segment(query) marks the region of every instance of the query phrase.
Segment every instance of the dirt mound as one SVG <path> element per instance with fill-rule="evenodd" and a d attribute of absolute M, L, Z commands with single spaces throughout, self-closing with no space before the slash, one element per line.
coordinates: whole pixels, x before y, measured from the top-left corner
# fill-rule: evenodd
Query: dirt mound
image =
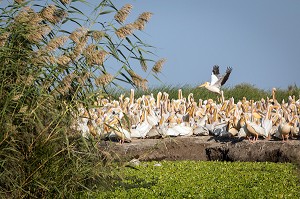
<path fill-rule="evenodd" d="M 285 142 L 273 140 L 259 140 L 253 144 L 247 140 L 236 138 L 220 138 L 212 136 L 200 136 L 198 137 L 173 137 L 161 139 L 135 139 L 130 143 L 118 144 L 120 143 L 106 141 L 101 143 L 100 146 L 104 151 L 108 151 L 116 157 L 121 157 L 122 159 L 129 160 L 136 158 L 142 161 L 165 160 L 196 160 L 209 161 L 213 160 L 224 161 L 252 161 L 287 162 L 291 162 L 300 164 L 300 140 L 289 140 Z"/>

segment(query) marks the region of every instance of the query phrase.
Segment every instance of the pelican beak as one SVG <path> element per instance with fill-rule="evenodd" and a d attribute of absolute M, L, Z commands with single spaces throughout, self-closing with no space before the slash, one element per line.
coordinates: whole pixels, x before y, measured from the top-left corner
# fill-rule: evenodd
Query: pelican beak
<path fill-rule="evenodd" d="M 197 87 L 205 87 L 206 83 L 203 84 Z"/>
<path fill-rule="evenodd" d="M 254 112 L 252 115 L 255 117 L 253 118 L 260 119 L 261 119 L 261 117 L 258 113 Z"/>

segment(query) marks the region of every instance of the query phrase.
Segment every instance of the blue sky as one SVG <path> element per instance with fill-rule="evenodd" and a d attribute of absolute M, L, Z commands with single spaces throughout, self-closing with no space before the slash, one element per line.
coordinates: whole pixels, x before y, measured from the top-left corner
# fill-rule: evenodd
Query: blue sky
<path fill-rule="evenodd" d="M 220 73 L 224 73 L 228 65 L 234 69 L 226 85 L 232 87 L 241 83 L 248 83 L 262 89 L 270 89 L 274 87 L 285 89 L 290 85 L 300 85 L 300 0 L 253 0 L 249 1 L 231 0 L 191 0 L 185 1 L 171 0 L 155 1 L 143 0 L 129 0 L 127 1 L 118 1 L 117 5 L 119 9 L 123 4 L 128 3 L 133 5 L 132 15 L 134 20 L 140 12 L 149 11 L 154 14 L 143 32 L 139 34 L 145 41 L 157 47 L 154 51 L 159 58 L 163 57 L 167 59 L 160 77 L 163 82 L 168 85 L 180 85 L 189 84 L 195 86 L 205 81 L 210 81 L 212 66 L 216 64 L 220 66 Z M 161 84 L 154 79 L 150 78 L 149 86 Z"/>
<path fill-rule="evenodd" d="M 248 83 L 262 89 L 270 90 L 274 87 L 284 89 L 291 85 L 300 85 L 300 0 L 294 0 L 189 0 L 185 1 L 173 0 L 112 0 L 119 9 L 128 3 L 134 6 L 126 22 L 131 23 L 143 12 L 148 11 L 152 12 L 153 16 L 143 32 L 135 33 L 147 43 L 157 47 L 152 50 L 157 56 L 153 59 L 166 58 L 167 60 L 160 76 L 163 84 L 177 86 L 189 84 L 193 86 L 197 86 L 206 81 L 210 81 L 211 72 L 213 65 L 219 65 L 221 74 L 225 72 L 227 66 L 231 66 L 233 71 L 225 86 L 231 87 L 243 83 Z M 157 86 L 162 84 L 153 77 L 149 77 L 149 86 Z M 139 74 L 144 77 L 148 76 L 140 69 Z M 87 1 L 96 5 L 100 0 Z M 139 65 L 132 68 L 140 68 Z"/>

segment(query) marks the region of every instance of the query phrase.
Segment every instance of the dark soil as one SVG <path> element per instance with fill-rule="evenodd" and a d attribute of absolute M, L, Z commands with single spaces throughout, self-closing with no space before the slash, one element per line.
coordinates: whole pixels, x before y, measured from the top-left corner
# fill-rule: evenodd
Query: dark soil
<path fill-rule="evenodd" d="M 252 161 L 266 162 L 264 161 L 273 162 L 290 162 L 300 164 L 300 140 L 292 139 L 284 142 L 280 140 L 259 140 L 254 143 L 251 142 L 242 138 L 222 138 L 210 136 L 201 136 L 197 137 L 176 137 L 160 139 L 136 139 L 129 143 L 125 143 L 121 144 L 117 142 L 104 141 L 100 143 L 100 147 L 105 151 L 110 152 L 110 154 L 114 154 L 114 157 L 124 159 L 129 161 L 134 158 L 138 159 L 141 161 L 168 160 L 191 160 L 214 161 Z"/>

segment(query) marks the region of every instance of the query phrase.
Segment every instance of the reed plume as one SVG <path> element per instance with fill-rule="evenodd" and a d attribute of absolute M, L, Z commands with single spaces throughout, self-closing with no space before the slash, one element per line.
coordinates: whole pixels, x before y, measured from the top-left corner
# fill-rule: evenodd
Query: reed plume
<path fill-rule="evenodd" d="M 145 59 L 141 59 L 140 62 L 140 64 L 144 72 L 145 71 L 146 72 L 148 68 L 147 64 Z"/>
<path fill-rule="evenodd" d="M 78 44 L 77 42 L 74 48 L 72 53 L 71 51 L 70 57 L 74 60 L 82 54 L 83 50 L 84 49 L 86 45 L 88 40 L 88 36 L 84 35 L 85 36 L 82 36 L 78 42 Z"/>
<path fill-rule="evenodd" d="M 166 59 L 163 58 L 163 59 L 158 60 L 155 64 L 152 69 L 153 72 L 156 73 L 156 74 L 161 72 L 164 62 L 165 64 Z"/>
<path fill-rule="evenodd" d="M 94 31 L 92 34 L 92 38 L 97 42 L 98 42 L 105 36 L 105 32 L 103 31 Z"/>
<path fill-rule="evenodd" d="M 41 51 L 39 51 L 35 54 L 34 55 L 32 58 L 32 64 L 40 68 L 44 67 L 46 62 L 47 65 L 48 64 L 49 64 L 53 65 L 57 63 L 57 58 L 54 56 L 46 54 L 45 53 L 42 49 Z"/>
<path fill-rule="evenodd" d="M 24 23 L 28 24 L 29 22 L 32 18 L 32 17 L 31 13 L 35 13 L 34 12 L 30 7 L 27 6 L 23 8 L 18 14 L 18 15 L 14 17 L 14 22 L 20 24 Z"/>
<path fill-rule="evenodd" d="M 59 9 L 55 10 L 53 17 L 54 17 L 54 19 L 53 21 L 50 22 L 54 24 L 58 23 L 67 16 L 68 16 L 68 14 L 65 10 Z"/>
<path fill-rule="evenodd" d="M 123 23 L 126 19 L 130 12 L 132 8 L 132 5 L 128 4 L 125 5 L 115 14 L 114 19 L 120 23 Z"/>
<path fill-rule="evenodd" d="M 132 79 L 135 79 L 141 81 L 143 78 L 137 74 L 132 70 L 128 70 L 128 72 Z"/>
<path fill-rule="evenodd" d="M 135 29 L 133 24 L 128 24 L 116 30 L 116 32 L 115 32 L 117 36 L 121 39 L 123 39 L 128 36 L 132 34 L 134 30 Z"/>
<path fill-rule="evenodd" d="M 143 91 L 144 89 L 144 91 L 148 89 L 148 84 L 147 86 L 148 80 L 147 79 L 143 79 L 141 83 L 140 88 L 142 88 Z"/>
<path fill-rule="evenodd" d="M 90 44 L 85 50 L 83 53 L 86 59 L 87 64 L 90 65 L 96 64 L 97 65 L 102 65 L 106 56 L 108 53 L 106 51 L 102 50 L 97 50 L 95 44 Z"/>
<path fill-rule="evenodd" d="M 71 74 L 66 75 L 62 80 L 60 83 L 60 85 L 56 87 L 56 89 L 60 94 L 65 95 L 67 92 L 68 94 L 68 92 L 72 86 L 73 85 L 71 85 L 74 79 L 75 75 L 74 73 L 69 73 Z M 57 92 L 56 94 L 58 94 Z"/>
<path fill-rule="evenodd" d="M 57 63 L 60 65 L 65 66 L 71 61 L 71 58 L 66 55 L 63 55 L 57 59 Z"/>
<path fill-rule="evenodd" d="M 28 28 L 23 30 L 27 30 L 29 32 L 32 30 L 30 29 L 36 28 L 37 25 L 38 27 L 43 20 L 43 18 L 39 15 L 41 14 L 37 13 L 32 9 L 28 6 L 27 6 L 23 8 L 14 19 L 14 21 L 15 25 L 19 26 L 21 24 L 26 26 Z"/>
<path fill-rule="evenodd" d="M 51 30 L 51 27 L 46 24 L 44 24 L 42 25 L 36 26 L 35 29 L 32 30 L 28 33 L 27 38 L 30 42 L 36 43 L 40 42 L 43 38 L 43 36 L 47 35 Z"/>
<path fill-rule="evenodd" d="M 134 28 L 140 30 L 144 30 L 145 26 L 145 25 L 150 19 L 153 14 L 150 12 L 145 12 L 141 14 L 140 15 L 137 20 L 133 23 Z"/>
<path fill-rule="evenodd" d="M 57 63 L 58 61 L 56 57 L 54 56 L 46 56 L 45 58 L 47 62 L 45 63 L 49 62 L 48 63 L 52 64 L 52 65 Z"/>
<path fill-rule="evenodd" d="M 91 77 L 91 74 L 88 72 L 86 72 L 82 74 L 77 77 L 77 80 L 79 84 L 83 86 L 84 85 L 86 80 Z"/>
<path fill-rule="evenodd" d="M 135 85 L 139 88 L 143 88 L 141 89 L 145 90 L 147 89 L 147 81 L 148 83 L 147 79 L 144 79 L 133 71 L 134 70 L 128 70 L 128 72 L 131 77 L 132 81 L 134 84 Z"/>
<path fill-rule="evenodd" d="M 62 36 L 54 38 L 53 39 L 49 41 L 49 42 L 45 48 L 46 51 L 52 51 L 63 45 L 67 40 L 69 38 L 66 36 Z"/>
<path fill-rule="evenodd" d="M 54 17 L 55 12 L 57 9 L 55 5 L 48 5 L 47 7 L 43 8 L 41 12 L 40 11 L 40 15 L 43 16 L 41 17 L 50 22 L 51 22 L 51 23 L 56 21 L 55 16 Z"/>
<path fill-rule="evenodd" d="M 88 31 L 86 28 L 82 27 L 81 27 L 79 28 L 78 28 L 70 34 L 69 38 L 76 43 L 80 43 L 82 37 L 86 35 Z"/>
<path fill-rule="evenodd" d="M 114 76 L 108 73 L 104 74 L 103 74 L 96 79 L 95 82 L 97 86 L 104 86 L 110 83 L 114 78 Z"/>
<path fill-rule="evenodd" d="M 60 0 L 61 3 L 65 5 L 70 3 L 70 0 Z"/>
<path fill-rule="evenodd" d="M 41 23 L 44 19 L 37 13 L 32 9 L 29 7 L 24 7 L 18 14 L 14 19 L 14 26 L 12 26 L 13 30 L 15 28 L 22 27 L 26 26 L 26 28 L 21 28 L 25 37 L 31 42 L 33 43 L 37 43 L 41 41 L 45 35 L 49 33 L 51 31 L 51 27 L 49 25 Z"/>

